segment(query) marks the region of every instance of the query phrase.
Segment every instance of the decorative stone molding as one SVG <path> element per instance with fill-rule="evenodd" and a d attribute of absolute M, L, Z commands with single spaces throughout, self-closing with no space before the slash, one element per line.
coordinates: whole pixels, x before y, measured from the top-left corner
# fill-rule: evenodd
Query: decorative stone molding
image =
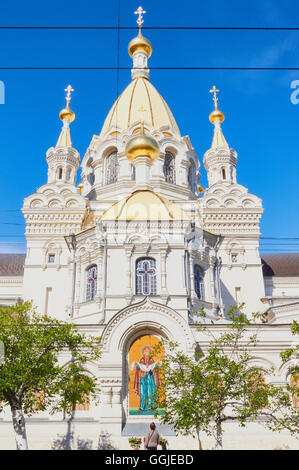
<path fill-rule="evenodd" d="M 263 315 L 267 322 L 271 324 L 274 323 L 280 323 L 278 324 L 284 323 L 288 324 L 295 320 L 299 319 L 299 301 L 295 301 L 297 302 L 292 302 L 285 304 L 273 306 L 269 307 Z"/>
<path fill-rule="evenodd" d="M 188 349 L 193 348 L 194 340 L 189 329 L 186 321 L 179 314 L 169 307 L 152 301 L 148 296 L 145 299 L 138 303 L 124 308 L 115 315 L 106 326 L 103 332 L 102 339 L 102 343 L 103 351 L 108 352 L 110 348 L 111 337 L 116 337 L 116 331 L 123 320 L 130 318 L 130 328 L 127 324 L 125 336 L 127 337 L 137 325 L 136 322 L 136 315 L 140 313 L 153 312 L 162 315 L 160 327 L 163 329 L 167 323 L 167 319 L 171 319 L 171 323 L 175 323 L 183 336 Z M 143 321 L 139 321 L 138 328 L 142 328 L 142 325 L 149 327 L 151 324 L 157 328 L 157 323 L 151 318 L 143 317 Z M 119 339 L 120 343 L 116 347 L 121 349 L 124 342 L 124 338 L 122 335 Z M 171 337 L 173 336 L 171 331 L 168 331 L 168 335 Z M 167 327 L 166 331 L 170 329 Z M 172 338 L 177 340 L 179 338 Z"/>
<path fill-rule="evenodd" d="M 108 378 L 104 378 L 100 379 L 100 384 L 103 386 L 120 386 L 122 383 L 122 379 L 120 378 L 110 377 Z"/>
<path fill-rule="evenodd" d="M 251 209 L 258 208 L 262 208 L 262 203 L 261 199 L 254 195 L 248 193 L 248 189 L 243 186 L 236 183 L 229 183 L 223 182 L 214 184 L 205 190 L 202 200 L 201 199 L 202 203 L 205 208 L 214 208 L 212 207 L 223 208 L 225 207 L 230 208 L 234 208 L 234 207 Z"/>

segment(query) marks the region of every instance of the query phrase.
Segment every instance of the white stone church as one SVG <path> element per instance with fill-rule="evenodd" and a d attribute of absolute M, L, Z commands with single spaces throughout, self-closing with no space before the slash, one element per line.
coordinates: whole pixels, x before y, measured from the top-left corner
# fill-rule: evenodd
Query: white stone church
<path fill-rule="evenodd" d="M 283 385 L 292 379 L 288 375 L 288 364 L 281 368 L 279 353 L 295 341 L 290 332 L 290 325 L 294 319 L 299 320 L 299 254 L 275 254 L 261 255 L 259 251 L 260 221 L 263 211 L 261 199 L 247 190 L 237 179 L 237 152 L 228 145 L 221 128 L 225 116 L 218 108 L 217 88 L 213 87 L 214 108 L 209 117 L 214 129 L 210 147 L 203 156 L 203 164 L 208 177 L 208 187 L 204 189 L 199 185 L 201 165 L 189 136 L 182 136 L 170 108 L 150 81 L 148 63 L 152 50 L 151 42 L 142 36 L 140 23 L 139 34 L 129 44 L 128 50 L 133 62 L 131 81 L 109 111 L 100 134 L 93 137 L 81 162 L 79 152 L 72 146 L 70 125 L 76 116 L 69 106 L 71 87 L 67 87 L 67 106 L 59 113 L 63 126 L 56 145 L 47 150 L 48 173 L 46 182 L 24 200 L 23 211 L 26 223 L 27 255 L 0 254 L 0 304 L 5 305 L 13 304 L 19 299 L 32 300 L 40 313 L 52 315 L 61 320 L 74 322 L 82 332 L 102 337 L 102 356 L 98 363 L 88 364 L 86 372 L 98 375 L 101 384 L 99 405 L 89 402 L 78 407 L 73 420 L 74 446 L 84 443 L 85 448 L 128 448 L 128 436 L 145 436 L 153 416 L 153 409 L 136 392 L 135 383 L 141 380 L 134 365 L 140 365 L 148 350 L 162 337 L 177 341 L 185 352 L 192 354 L 198 344 L 204 351 L 209 339 L 197 329 L 198 310 L 203 306 L 207 315 L 204 321 L 220 333 L 227 323 L 226 312 L 229 306 L 245 303 L 244 312 L 262 312 L 264 320 L 259 326 L 261 343 L 255 350 L 256 364 L 268 368 L 273 366 L 276 372 L 265 380 Z M 250 449 L 299 448 L 298 442 L 287 433 L 276 434 L 267 431 L 258 423 L 249 423 L 245 429 L 227 423 L 223 446 L 230 449 Z M 29 448 L 48 449 L 62 445 L 67 428 L 67 420 L 62 413 L 52 416 L 42 411 L 27 420 Z M 15 448 L 9 408 L 0 414 L 0 448 Z M 168 439 L 170 449 L 197 449 L 197 442 L 191 438 L 177 438 L 169 427 L 157 425 L 161 433 Z M 213 448 L 213 441 L 203 436 L 203 448 Z M 81 183 L 76 186 L 77 172 L 81 165 Z"/>

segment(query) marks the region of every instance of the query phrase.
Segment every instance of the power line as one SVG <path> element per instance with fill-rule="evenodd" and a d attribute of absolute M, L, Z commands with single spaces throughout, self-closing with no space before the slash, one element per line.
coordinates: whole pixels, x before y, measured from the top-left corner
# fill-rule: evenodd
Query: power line
<path fill-rule="evenodd" d="M 149 67 L 150 70 L 219 70 L 260 71 L 298 71 L 299 67 L 191 67 Z M 135 67 L 115 67 L 111 66 L 97 67 L 91 67 L 77 66 L 65 67 L 55 66 L 51 67 L 31 66 L 27 67 L 23 66 L 1 66 L 0 70 L 131 70 Z"/>
<path fill-rule="evenodd" d="M 262 239 L 265 240 L 299 240 L 299 237 L 260 237 L 261 241 Z"/>
<path fill-rule="evenodd" d="M 19 226 L 23 226 L 25 225 L 20 223 L 6 222 L 0 222 L 1 225 L 12 225 Z"/>
<path fill-rule="evenodd" d="M 0 235 L 1 238 L 5 238 L 3 237 L 10 238 L 22 238 L 25 236 L 23 235 L 13 235 L 10 234 L 6 235 Z"/>
<path fill-rule="evenodd" d="M 145 30 L 220 30 L 218 31 L 224 30 L 225 31 L 229 30 L 234 31 L 299 31 L 299 27 L 246 27 L 218 26 L 143 26 L 142 29 Z M 0 30 L 13 30 L 17 29 L 24 30 L 118 30 L 116 29 L 125 30 L 136 30 L 136 26 L 122 26 L 118 28 L 118 26 L 52 26 L 54 25 L 46 26 L 24 26 L 0 26 Z"/>
<path fill-rule="evenodd" d="M 261 254 L 274 253 L 279 253 L 286 254 L 288 253 L 295 254 L 299 253 L 299 250 L 295 251 L 288 249 L 267 249 L 269 250 L 263 249 L 261 252 Z"/>

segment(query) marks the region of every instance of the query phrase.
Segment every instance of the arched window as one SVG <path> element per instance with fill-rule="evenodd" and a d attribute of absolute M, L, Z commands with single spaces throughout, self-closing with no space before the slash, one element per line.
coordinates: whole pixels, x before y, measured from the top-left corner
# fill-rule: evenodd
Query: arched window
<path fill-rule="evenodd" d="M 225 179 L 226 179 L 226 172 L 224 168 L 222 168 L 222 178 Z"/>
<path fill-rule="evenodd" d="M 72 411 L 73 410 L 80 411 L 88 411 L 90 408 L 90 392 L 86 392 L 88 393 L 85 393 L 83 399 L 81 403 L 77 402 L 75 403 L 73 402 L 71 406 Z M 74 384 L 75 388 L 79 388 L 82 383 L 82 387 L 84 387 L 85 377 L 79 377 L 81 378 L 75 380 Z"/>
<path fill-rule="evenodd" d="M 163 171 L 165 179 L 165 182 L 172 184 L 175 184 L 175 157 L 171 154 L 172 153 L 166 152 L 165 158 L 164 160 Z"/>
<path fill-rule="evenodd" d="M 202 269 L 199 265 L 195 265 L 194 268 L 194 289 L 198 298 L 199 299 L 204 300 L 204 274 Z"/>
<path fill-rule="evenodd" d="M 156 261 L 151 258 L 142 258 L 137 260 L 136 265 L 136 295 L 156 295 Z"/>
<path fill-rule="evenodd" d="M 108 155 L 107 160 L 106 180 L 106 184 L 112 184 L 117 182 L 118 176 L 118 161 L 117 152 L 115 151 Z"/>
<path fill-rule="evenodd" d="M 193 192 L 195 192 L 197 188 L 196 187 L 196 170 L 195 165 L 192 159 L 191 162 L 188 172 L 188 181 L 190 188 Z"/>
<path fill-rule="evenodd" d="M 58 179 L 62 179 L 62 173 L 63 171 L 61 167 L 59 167 L 58 170 Z"/>
<path fill-rule="evenodd" d="M 267 408 L 268 402 L 267 390 L 266 386 L 266 382 L 262 372 L 256 371 L 250 371 L 249 375 L 248 386 L 248 391 L 250 392 L 249 397 L 249 401 L 252 408 L 260 409 Z"/>
<path fill-rule="evenodd" d="M 95 299 L 97 283 L 97 267 L 98 266 L 94 265 L 87 269 L 87 275 L 86 294 L 86 301 L 91 301 Z"/>
<path fill-rule="evenodd" d="M 76 403 L 74 410 L 79 411 L 89 411 L 90 407 L 90 395 L 88 392 L 85 396 L 84 402 L 82 403 Z"/>
<path fill-rule="evenodd" d="M 295 408 L 299 408 L 299 373 L 296 373 L 292 375 L 290 380 L 290 384 L 292 392 L 292 397 L 293 407 Z"/>

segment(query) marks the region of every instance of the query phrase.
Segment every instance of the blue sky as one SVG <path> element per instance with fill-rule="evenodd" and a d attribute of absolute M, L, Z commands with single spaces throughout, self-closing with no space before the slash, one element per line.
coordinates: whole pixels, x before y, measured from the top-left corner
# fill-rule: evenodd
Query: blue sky
<path fill-rule="evenodd" d="M 213 107 L 209 90 L 214 84 L 220 89 L 219 106 L 226 114 L 223 130 L 229 145 L 237 150 L 239 157 L 237 172 L 238 181 L 263 200 L 264 212 L 261 225 L 262 237 L 299 237 L 298 196 L 299 125 L 299 106 L 290 102 L 292 80 L 299 80 L 299 71 L 164 71 L 152 70 L 150 79 L 169 104 L 183 135 L 189 135 L 202 165 L 202 185 L 208 185 L 201 158 L 211 143 L 213 129 L 207 118 Z M 24 220 L 20 208 L 25 198 L 47 181 L 46 150 L 56 143 L 61 127 L 58 114 L 64 103 L 64 89 L 70 82 L 75 90 L 72 101 L 72 107 L 76 113 L 76 120 L 71 127 L 73 144 L 83 156 L 93 135 L 99 133 L 105 117 L 116 97 L 116 71 L 14 71 L 0 70 L 0 78 L 5 84 L 5 104 L 0 106 L 1 197 L 0 202 L 0 251 L 23 251 Z M 151 40 L 154 49 L 149 65 L 155 67 L 178 66 L 240 66 L 299 67 L 299 32 L 279 31 L 198 31 L 148 30 L 143 33 Z M 0 66 L 117 66 L 117 32 L 112 30 L 67 31 L 47 30 L 0 30 Z M 298 26 L 299 4 L 294 1 L 253 0 L 249 2 L 239 1 L 190 1 L 186 3 L 175 0 L 143 0 L 141 4 L 146 11 L 144 26 L 247 26 L 290 27 Z M 2 4 L 0 26 L 113 26 L 117 24 L 117 0 L 106 2 L 95 0 L 77 1 L 53 0 L 47 3 L 31 0 L 25 1 Z M 139 0 L 120 0 L 120 26 L 135 26 L 136 17 L 133 13 L 139 5 Z M 136 33 L 131 30 L 122 30 L 120 34 L 120 66 L 130 67 L 132 62 L 127 53 L 127 44 Z M 118 89 L 122 90 L 130 82 L 130 70 L 122 70 Z"/>

